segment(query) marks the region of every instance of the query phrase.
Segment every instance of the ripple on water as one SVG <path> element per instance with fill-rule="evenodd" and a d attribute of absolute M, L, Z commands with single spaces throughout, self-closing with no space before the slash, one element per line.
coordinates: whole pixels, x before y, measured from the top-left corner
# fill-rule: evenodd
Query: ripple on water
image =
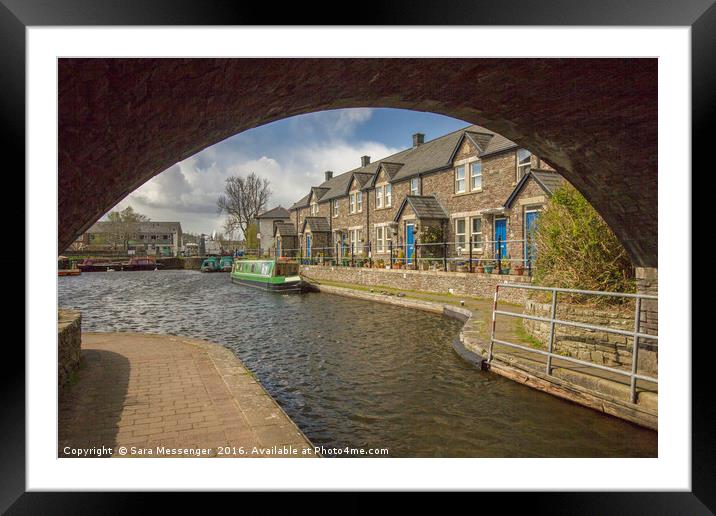
<path fill-rule="evenodd" d="M 213 341 L 231 348 L 315 444 L 333 447 L 389 447 L 391 456 L 454 457 L 556 456 L 560 457 L 657 456 L 657 434 L 531 389 L 498 376 L 476 370 L 455 354 L 450 346 L 461 324 L 437 315 L 324 294 L 277 295 L 231 284 L 227 274 L 204 274 L 194 271 L 92 273 L 59 279 L 59 305 L 82 310 L 84 331 L 135 331 L 181 335 Z"/>

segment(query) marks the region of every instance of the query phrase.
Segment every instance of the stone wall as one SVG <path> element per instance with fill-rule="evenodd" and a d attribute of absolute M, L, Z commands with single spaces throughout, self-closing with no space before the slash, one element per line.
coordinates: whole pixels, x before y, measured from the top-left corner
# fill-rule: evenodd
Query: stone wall
<path fill-rule="evenodd" d="M 607 366 L 630 370 L 632 362 L 633 338 L 628 336 L 561 325 L 555 325 L 555 335 L 553 349 L 555 353 Z M 628 331 L 634 331 L 634 308 L 614 309 L 602 309 L 558 303 L 556 319 L 579 322 Z M 639 350 L 639 373 L 657 377 L 658 349 L 655 342 L 640 341 Z M 547 349 L 550 327 L 549 322 L 522 320 L 526 333 L 541 343 L 543 349 Z M 551 304 L 528 299 L 525 303 L 524 313 L 533 316 L 549 318 L 551 310 Z"/>
<path fill-rule="evenodd" d="M 79 368 L 80 360 L 81 336 L 81 315 L 79 311 L 64 309 L 58 309 L 58 385 L 60 393 L 68 382 L 75 371 Z"/>
<path fill-rule="evenodd" d="M 658 295 L 658 268 L 638 267 L 635 269 L 637 286 L 637 292 L 641 294 L 654 295 Z M 641 313 L 640 317 L 642 332 L 647 334 L 658 335 L 658 300 L 642 300 Z"/>
<path fill-rule="evenodd" d="M 431 271 L 395 270 L 360 267 L 338 267 L 310 265 L 301 267 L 301 274 L 309 281 L 325 281 L 343 283 L 373 287 L 383 286 L 393 288 L 426 292 L 447 293 L 451 291 L 458 295 L 466 295 L 485 298 L 493 298 L 496 284 L 505 282 L 531 284 L 531 278 L 527 276 Z M 525 302 L 527 290 L 519 289 L 502 289 L 500 293 L 500 300 L 521 304 Z"/>

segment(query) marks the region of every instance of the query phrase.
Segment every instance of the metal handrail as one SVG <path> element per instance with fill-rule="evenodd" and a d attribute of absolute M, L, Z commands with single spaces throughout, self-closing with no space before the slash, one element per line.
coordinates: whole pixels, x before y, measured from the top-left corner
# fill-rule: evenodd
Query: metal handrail
<path fill-rule="evenodd" d="M 552 358 L 557 358 L 568 362 L 586 366 L 630 377 L 630 402 L 636 404 L 636 379 L 658 384 L 658 379 L 646 375 L 638 374 L 638 357 L 639 339 L 649 339 L 658 341 L 658 335 L 647 334 L 640 332 L 642 299 L 658 300 L 658 296 L 643 294 L 597 291 L 503 283 L 496 285 L 493 304 L 492 325 L 487 360 L 488 365 L 492 362 L 494 343 L 542 355 L 547 357 L 546 374 L 552 377 Z M 555 328 L 557 324 L 628 336 L 633 337 L 632 362 L 631 372 L 566 356 L 555 354 L 553 348 L 555 337 Z M 633 331 L 572 321 L 568 321 L 556 318 L 557 298 L 557 293 L 564 293 L 629 298 L 635 298 L 634 327 Z M 540 350 L 495 338 L 497 315 L 512 317 L 550 323 L 547 351 Z M 536 316 L 520 313 L 498 310 L 499 287 L 543 291 L 548 291 L 552 293 L 550 318 Z"/>

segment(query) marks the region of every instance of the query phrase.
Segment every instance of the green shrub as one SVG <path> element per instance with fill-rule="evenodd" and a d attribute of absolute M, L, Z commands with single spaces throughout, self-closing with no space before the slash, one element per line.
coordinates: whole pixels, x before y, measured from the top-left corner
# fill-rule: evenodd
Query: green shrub
<path fill-rule="evenodd" d="M 535 232 L 535 237 L 538 250 L 534 273 L 537 284 L 564 288 L 624 292 L 635 292 L 634 268 L 625 250 L 614 234 L 601 217 L 583 196 L 572 185 L 566 185 L 556 191 L 539 217 Z M 611 297 L 609 301 L 617 301 Z"/>

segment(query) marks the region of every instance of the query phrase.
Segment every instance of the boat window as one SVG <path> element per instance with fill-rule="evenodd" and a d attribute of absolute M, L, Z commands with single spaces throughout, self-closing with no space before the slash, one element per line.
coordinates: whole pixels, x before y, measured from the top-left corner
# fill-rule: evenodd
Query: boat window
<path fill-rule="evenodd" d="M 269 273 L 270 264 L 268 263 L 263 263 L 261 269 L 261 274 L 264 275 L 268 275 Z"/>
<path fill-rule="evenodd" d="M 276 276 L 290 276 L 298 274 L 298 264 L 294 263 L 276 263 Z"/>

